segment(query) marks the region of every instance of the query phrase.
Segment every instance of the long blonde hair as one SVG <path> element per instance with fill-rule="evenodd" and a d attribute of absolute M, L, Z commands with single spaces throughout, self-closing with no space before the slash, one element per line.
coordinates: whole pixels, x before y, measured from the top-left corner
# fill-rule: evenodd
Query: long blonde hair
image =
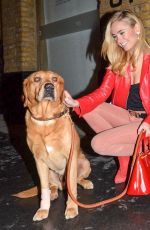
<path fill-rule="evenodd" d="M 109 63 L 111 68 L 113 72 L 118 73 L 122 76 L 125 72 L 125 68 L 126 66 L 129 61 L 133 71 L 136 67 L 136 62 L 141 52 L 144 48 L 144 47 L 148 45 L 145 38 L 145 30 L 141 20 L 132 12 L 128 10 L 123 10 L 125 11 L 118 11 L 113 14 L 108 23 L 106 28 L 104 41 L 102 45 L 102 48 L 101 53 L 104 58 L 108 58 Z M 132 56 L 129 56 L 128 52 L 125 52 L 122 48 L 117 45 L 115 40 L 114 39 L 111 34 L 111 26 L 113 22 L 117 21 L 121 21 L 124 20 L 132 27 L 133 27 L 137 24 L 138 24 L 140 28 L 140 32 L 139 36 L 137 40 L 137 44 Z"/>

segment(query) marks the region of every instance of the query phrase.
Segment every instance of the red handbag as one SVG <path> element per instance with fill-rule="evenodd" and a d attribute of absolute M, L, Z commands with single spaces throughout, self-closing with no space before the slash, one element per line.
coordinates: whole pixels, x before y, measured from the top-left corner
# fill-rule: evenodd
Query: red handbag
<path fill-rule="evenodd" d="M 127 194 L 130 195 L 145 195 L 150 194 L 150 137 L 146 137 L 145 134 L 145 132 L 142 132 L 139 136 L 137 140 L 137 142 L 135 150 L 133 157 L 133 161 L 132 163 L 130 175 L 127 187 Z"/>

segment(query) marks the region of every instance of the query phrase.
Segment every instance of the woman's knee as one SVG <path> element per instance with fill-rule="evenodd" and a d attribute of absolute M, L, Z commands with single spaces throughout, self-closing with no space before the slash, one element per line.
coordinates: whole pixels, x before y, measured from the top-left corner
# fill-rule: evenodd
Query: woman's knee
<path fill-rule="evenodd" d="M 94 151 L 95 152 L 101 155 L 105 155 L 109 154 L 107 153 L 103 143 L 106 143 L 104 142 L 103 142 L 101 138 L 99 137 L 97 137 L 97 135 L 92 139 L 91 144 L 91 146 Z"/>

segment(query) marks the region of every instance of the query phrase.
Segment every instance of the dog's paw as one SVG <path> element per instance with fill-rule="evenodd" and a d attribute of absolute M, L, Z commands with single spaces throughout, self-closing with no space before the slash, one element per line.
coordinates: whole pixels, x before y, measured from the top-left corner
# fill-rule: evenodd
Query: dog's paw
<path fill-rule="evenodd" d="M 68 219 L 70 219 L 76 217 L 78 214 L 78 208 L 74 207 L 70 208 L 66 208 L 65 214 L 65 218 Z"/>
<path fill-rule="evenodd" d="M 51 193 L 51 201 L 52 201 L 58 198 L 58 191 L 54 193 Z"/>
<path fill-rule="evenodd" d="M 94 187 L 93 183 L 89 180 L 85 180 L 84 183 L 84 187 L 83 185 L 84 189 L 93 189 Z"/>
<path fill-rule="evenodd" d="M 38 209 L 33 218 L 33 221 L 40 221 L 47 218 L 49 213 L 49 210 L 43 209 Z"/>
<path fill-rule="evenodd" d="M 83 179 L 78 182 L 84 189 L 93 189 L 94 187 L 93 183 L 89 180 L 87 180 Z"/>
<path fill-rule="evenodd" d="M 58 198 L 58 187 L 54 186 L 53 186 L 49 189 L 51 189 L 51 199 L 52 201 Z"/>

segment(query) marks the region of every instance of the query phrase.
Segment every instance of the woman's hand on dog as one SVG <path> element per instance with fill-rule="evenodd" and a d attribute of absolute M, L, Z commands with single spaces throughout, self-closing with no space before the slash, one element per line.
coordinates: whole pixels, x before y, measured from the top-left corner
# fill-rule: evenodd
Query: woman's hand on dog
<path fill-rule="evenodd" d="M 64 91 L 65 98 L 64 101 L 67 107 L 79 107 L 79 102 L 77 100 L 73 99 L 71 95 L 70 95 L 68 91 Z"/>

